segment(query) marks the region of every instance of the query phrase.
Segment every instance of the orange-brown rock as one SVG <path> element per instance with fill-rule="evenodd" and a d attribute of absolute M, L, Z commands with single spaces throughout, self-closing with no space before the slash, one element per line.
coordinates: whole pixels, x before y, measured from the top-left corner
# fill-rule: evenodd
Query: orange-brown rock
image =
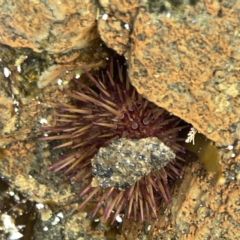
<path fill-rule="evenodd" d="M 125 28 L 124 27 L 120 20 L 118 20 L 113 17 L 108 17 L 108 19 L 106 20 L 100 19 L 98 22 L 98 30 L 100 34 L 102 40 L 106 43 L 108 47 L 114 49 L 118 54 L 122 55 L 126 52 L 129 41 L 130 31 Z"/>
<path fill-rule="evenodd" d="M 14 100 L 10 97 L 2 90 L 1 92 L 0 90 L 0 131 L 4 134 L 8 134 L 15 130 L 15 125 L 16 117 L 14 113 L 14 103 L 13 105 Z M 0 79 L 2 76 L 1 75 L 0 73 Z"/>
<path fill-rule="evenodd" d="M 120 1 L 116 0 L 99 0 L 101 7 L 105 10 L 101 12 L 109 14 L 114 15 L 114 17 L 120 20 L 125 23 L 131 23 L 137 12 L 139 7 L 144 6 L 145 6 L 146 2 L 145 0 L 135 1 L 137 0 L 124 0 Z"/>
<path fill-rule="evenodd" d="M 0 1 L 1 9 L 9 9 L 0 14 L 1 21 L 0 28 L 0 42 L 13 47 L 28 47 L 38 52 L 45 51 L 49 53 L 62 53 L 74 49 L 82 48 L 98 36 L 95 24 L 95 17 L 100 18 L 98 25 L 98 30 L 103 41 L 120 54 L 126 53 L 129 60 L 129 74 L 132 82 L 139 92 L 155 103 L 190 123 L 198 130 L 211 139 L 226 145 L 231 143 L 240 136 L 239 114 L 240 116 L 239 83 L 240 56 L 239 49 L 239 30 L 238 12 L 239 2 L 200 0 L 191 5 L 186 3 L 175 6 L 160 0 L 156 2 L 103 0 L 100 1 L 101 7 L 98 15 L 96 5 L 89 0 L 85 1 L 45 1 L 35 1 L 26 5 L 24 1 Z M 73 65 L 62 66 L 54 65 L 45 70 L 39 80 L 39 86 L 44 87 L 50 82 L 56 80 L 67 68 L 74 69 Z M 76 54 L 71 54 L 65 62 L 78 58 Z M 102 19 L 104 13 L 109 14 L 106 20 Z M 131 32 L 131 48 L 128 49 L 130 41 L 129 37 Z"/>
<path fill-rule="evenodd" d="M 185 6 L 184 10 L 180 11 L 164 12 L 162 14 L 150 13 L 144 10 L 140 10 L 134 22 L 133 32 L 131 37 L 132 43 L 129 52 L 129 75 L 132 83 L 137 89 L 142 94 L 151 101 L 164 108 L 188 122 L 192 124 L 196 129 L 204 134 L 209 138 L 224 145 L 233 143 L 235 139 L 240 139 L 240 70 L 239 10 L 240 4 L 237 0 L 232 2 L 226 1 L 213 1 L 203 0 L 197 2 L 196 6 Z"/>
<path fill-rule="evenodd" d="M 191 1 L 193 5 L 184 4 L 180 6 L 170 7 L 169 1 L 99 0 L 102 7 L 100 14 L 108 13 L 108 20 L 100 19 L 98 25 L 98 31 L 107 45 L 128 58 L 129 74 L 131 81 L 140 93 L 150 100 L 190 123 L 199 131 L 218 143 L 218 147 L 229 144 L 233 145 L 233 151 L 226 151 L 225 147 L 219 150 L 219 156 L 223 177 L 222 185 L 218 185 L 199 162 L 194 162 L 187 166 L 183 179 L 176 182 L 173 191 L 173 199 L 169 207 L 159 204 L 159 221 L 153 220 L 142 223 L 124 220 L 121 234 L 118 239 L 174 239 L 239 239 L 239 200 L 240 163 L 240 126 L 239 122 L 240 112 L 240 32 L 239 13 L 240 1 L 227 1 L 207 0 Z M 40 130 L 41 122 L 47 121 L 49 125 L 54 125 L 54 100 L 65 101 L 65 97 L 58 92 L 58 86 L 50 84 L 60 77 L 63 81 L 70 78 L 83 64 L 88 68 L 98 68 L 106 54 L 101 55 L 96 45 L 92 45 L 93 39 L 98 38 L 95 20 L 97 6 L 91 0 L 65 1 L 30 1 L 16 0 L 6 1 L 0 0 L 0 43 L 15 47 L 27 47 L 36 52 L 46 51 L 51 54 L 49 64 L 40 71 L 40 77 L 35 83 L 35 88 L 24 88 L 27 83 L 23 65 L 38 60 L 35 54 L 32 59 L 30 54 L 16 54 L 16 62 L 10 57 L 9 52 L 3 53 L 0 47 L 1 68 L 8 67 L 12 72 L 9 78 L 0 73 L 0 161 L 1 176 L 11 180 L 12 186 L 28 196 L 29 200 L 42 202 L 55 200 L 60 205 L 66 203 L 69 197 L 78 191 L 78 186 L 70 186 L 64 179 L 64 174 L 57 175 L 46 168 L 61 155 L 60 150 L 53 150 L 54 142 L 41 142 L 37 139 L 43 134 Z M 25 97 L 23 92 L 33 90 L 35 99 Z M 22 74 L 17 71 L 17 66 L 22 66 Z M 39 62 L 48 61 L 40 55 Z M 129 23 L 129 31 L 123 26 Z M 160 9 L 166 2 L 168 6 Z M 36 69 L 36 64 L 30 70 Z"/>
<path fill-rule="evenodd" d="M 87 46 L 90 41 L 98 37 L 95 25 L 96 10 L 97 8 L 93 1 L 89 0 L 85 0 L 69 1 L 65 0 L 53 1 L 54 0 L 44 1 L 36 0 L 27 2 L 23 0 L 12 0 L 10 1 L 0 0 L 0 6 L 1 10 L 0 17 L 0 42 L 13 47 L 27 47 L 32 49 L 37 52 L 47 51 L 50 53 L 62 53 L 74 49 L 79 49 Z"/>
<path fill-rule="evenodd" d="M 130 36 L 130 30 L 132 29 L 133 19 L 135 17 L 139 7 L 145 5 L 141 1 L 129 0 L 131 1 L 123 0 L 125 1 L 107 0 L 100 0 L 100 3 L 103 8 L 99 14 L 98 26 L 98 30 L 102 40 L 106 43 L 109 48 L 111 48 L 121 55 L 125 53 L 129 46 Z"/>
<path fill-rule="evenodd" d="M 121 236 L 119 235 L 118 240 L 129 239 L 140 239 L 144 236 L 143 229 L 145 233 L 147 227 L 148 239 L 184 239 L 188 240 L 213 239 L 237 239 L 240 237 L 239 228 L 240 217 L 239 213 L 240 209 L 240 195 L 239 197 L 240 187 L 239 183 L 240 177 L 240 157 L 234 158 L 229 157 L 223 150 L 220 150 L 222 161 L 228 162 L 228 166 L 234 165 L 234 167 L 224 167 L 226 182 L 223 184 L 218 184 L 213 180 L 212 176 L 205 172 L 198 161 L 191 164 L 186 168 L 182 183 L 175 187 L 175 193 L 171 205 L 167 206 L 162 205 L 158 221 L 149 221 L 144 224 L 135 223 L 130 220 L 123 223 L 124 231 Z M 236 154 L 240 154 L 240 144 L 238 143 L 233 150 Z"/>

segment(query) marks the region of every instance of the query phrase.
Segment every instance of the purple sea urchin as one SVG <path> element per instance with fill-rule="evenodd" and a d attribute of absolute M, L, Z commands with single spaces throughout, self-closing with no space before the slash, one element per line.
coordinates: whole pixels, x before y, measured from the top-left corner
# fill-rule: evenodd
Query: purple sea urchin
<path fill-rule="evenodd" d="M 71 104 L 58 103 L 60 111 L 57 115 L 57 126 L 53 127 L 42 127 L 43 130 L 60 133 L 55 136 L 44 137 L 43 140 L 53 140 L 62 139 L 63 143 L 55 148 L 71 148 L 72 152 L 60 158 L 58 162 L 52 165 L 49 169 L 53 169 L 57 172 L 64 169 L 65 173 L 70 175 L 72 180 L 77 181 L 81 181 L 85 186 L 79 195 L 85 198 L 79 207 L 81 208 L 94 196 L 98 196 L 98 203 L 96 208 L 93 213 L 93 217 L 102 205 L 105 205 L 104 215 L 104 219 L 107 220 L 114 209 L 115 211 L 113 222 L 119 213 L 124 211 L 127 217 L 133 216 L 135 221 L 139 215 L 142 220 L 149 218 L 151 214 L 157 219 L 156 204 L 156 199 L 163 198 L 168 205 L 170 198 L 168 186 L 168 178 L 172 179 L 180 177 L 182 168 L 178 160 L 182 160 L 178 153 L 184 152 L 182 147 L 177 143 L 183 139 L 178 138 L 178 133 L 183 127 L 179 126 L 180 120 L 142 97 L 131 85 L 128 78 L 125 66 L 120 64 L 117 60 L 110 60 L 109 69 L 101 72 L 99 76 L 94 77 L 87 71 L 83 69 L 93 84 L 95 89 L 83 84 L 75 79 L 74 81 L 78 84 L 79 89 L 76 91 L 64 91 L 65 94 L 72 98 Z M 160 169 L 157 168 L 139 179 L 124 189 L 113 186 L 97 186 L 93 184 L 94 176 L 100 176 L 97 172 L 103 170 L 95 166 L 93 168 L 91 160 L 98 152 L 101 147 L 106 147 L 115 140 L 120 139 L 138 139 L 157 138 L 174 153 L 174 158 L 164 167 Z"/>

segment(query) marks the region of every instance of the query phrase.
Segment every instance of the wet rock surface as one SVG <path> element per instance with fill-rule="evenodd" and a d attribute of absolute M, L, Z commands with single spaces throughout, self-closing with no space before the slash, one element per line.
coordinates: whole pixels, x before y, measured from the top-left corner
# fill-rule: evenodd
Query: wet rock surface
<path fill-rule="evenodd" d="M 38 0 L 27 3 L 25 0 L 15 1 L 14 0 L 8 1 L 0 0 L 0 5 L 2 10 L 0 17 L 1 21 L 0 34 L 0 43 L 15 47 L 24 47 L 33 49 L 36 52 L 48 51 L 50 53 L 60 53 L 69 51 L 75 49 L 79 49 L 87 46 L 91 40 L 95 40 L 98 36 L 95 28 L 95 17 L 97 8 L 93 1 L 89 0 L 65 1 L 42 1 Z"/>
<path fill-rule="evenodd" d="M 222 143 L 223 145 L 232 144 L 237 137 L 239 140 L 240 124 L 239 120 L 240 112 L 240 100 L 239 96 L 240 92 L 239 78 L 240 56 L 239 47 L 240 43 L 239 36 L 239 15 L 238 11 L 239 5 L 238 1 L 207 1 L 198 1 L 192 6 L 184 5 L 180 8 L 167 9 L 161 13 L 157 14 L 148 12 L 143 9 L 139 10 L 134 21 L 131 38 L 132 43 L 129 52 L 129 74 L 132 84 L 136 87 L 139 92 L 158 105 L 164 108 L 193 125 L 198 130 L 212 140 Z"/>
<path fill-rule="evenodd" d="M 224 145 L 232 144 L 235 138 L 239 138 L 239 103 L 239 63 L 240 59 L 239 46 L 239 27 L 238 14 L 239 2 L 227 0 L 220 2 L 216 0 L 182 1 L 137 1 L 133 0 L 120 2 L 115 0 L 101 1 L 99 7 L 91 1 L 79 1 L 70 2 L 58 1 L 56 5 L 50 1 L 34 3 L 34 7 L 21 1 L 0 1 L 1 9 L 8 9 L 0 16 L 3 20 L 0 25 L 1 43 L 14 47 L 28 47 L 37 52 L 47 51 L 49 53 L 69 53 L 78 49 L 84 49 L 91 41 L 99 38 L 98 31 L 103 41 L 110 47 L 128 58 L 129 74 L 132 83 L 138 91 L 151 101 L 164 108 L 193 125 L 196 129 L 214 141 L 220 142 Z M 74 67 L 68 64 L 62 65 L 54 64 L 40 76 L 38 87 L 46 87 L 50 79 L 56 79 L 61 73 Z M 75 53 L 68 55 L 69 60 L 75 57 Z M 75 62 L 76 66 L 83 66 Z"/>
<path fill-rule="evenodd" d="M 141 230 L 146 229 L 144 223 L 140 224 L 128 220 L 124 221 L 122 235 L 117 238 L 118 240 L 129 239 L 134 239 L 137 235 L 139 239 L 202 239 L 207 238 L 224 239 L 238 239 L 239 235 L 238 231 L 239 227 L 239 194 L 240 189 L 239 184 L 240 175 L 239 166 L 240 160 L 239 156 L 240 148 L 238 142 L 232 151 L 227 151 L 222 148 L 219 152 L 221 160 L 221 164 L 229 164 L 230 168 L 223 167 L 225 180 L 225 183 L 216 183 L 212 175 L 205 171 L 202 166 L 198 161 L 190 164 L 186 167 L 183 178 L 182 183 L 178 184 L 172 189 L 175 193 L 173 197 L 171 205 L 167 206 L 160 206 L 161 210 L 159 216 L 159 221 L 148 221 L 147 226 L 147 234 Z M 235 158 L 229 157 L 233 152 L 239 155 Z"/>
<path fill-rule="evenodd" d="M 220 162 L 224 178 L 221 184 L 217 184 L 211 174 L 205 171 L 203 166 L 198 162 L 193 163 L 186 168 L 182 181 L 177 182 L 172 191 L 173 200 L 170 206 L 159 204 L 159 221 L 150 221 L 146 224 L 124 219 L 122 231 L 116 239 L 235 239 L 239 238 L 239 200 L 240 162 L 239 89 L 239 71 L 240 67 L 239 46 L 239 1 L 226 0 L 222 1 L 213 0 L 183 1 L 177 5 L 170 1 L 120 1 L 116 0 L 100 1 L 97 7 L 93 1 L 59 1 L 60 4 L 49 1 L 0 1 L 0 5 L 3 10 L 0 16 L 0 59 L 0 161 L 1 175 L 10 181 L 11 185 L 31 201 L 43 202 L 53 200 L 60 206 L 65 206 L 69 198 L 79 191 L 79 186 L 72 186 L 65 181 L 64 174 L 57 175 L 46 169 L 62 152 L 52 150 L 57 143 L 41 143 L 36 139 L 43 134 L 38 129 L 43 124 L 54 125 L 54 107 L 53 100 L 68 101 L 59 93 L 59 89 L 69 88 L 68 80 L 80 73 L 79 67 L 89 65 L 88 69 L 101 67 L 107 55 L 98 41 L 99 37 L 110 47 L 127 57 L 130 80 L 140 93 L 150 100 L 190 123 L 200 132 L 217 143 Z M 89 223 L 87 214 L 74 215 L 70 214 L 67 234 L 73 238 L 96 237 L 105 230 L 89 230 L 85 236 L 81 227 Z M 40 218 L 35 235 L 43 239 L 46 235 L 42 234 L 44 225 Z M 56 85 L 59 78 L 64 84 L 60 87 Z M 70 229 L 71 225 L 80 231 Z M 225 149 L 230 144 L 231 150 Z M 96 15 L 98 7 L 100 15 Z M 101 239 L 107 238 L 100 234 Z M 79 221 L 79 226 L 73 224 Z M 92 212 L 87 208 L 86 213 Z"/>
<path fill-rule="evenodd" d="M 104 188 L 114 187 L 120 190 L 124 190 L 132 185 L 139 180 L 144 176 L 148 175 L 151 171 L 155 171 L 159 170 L 165 166 L 176 157 L 175 153 L 168 147 L 157 138 L 155 137 L 150 138 L 138 139 L 129 139 L 123 138 L 114 140 L 106 147 L 101 148 L 92 160 L 92 171 L 94 176 L 92 183 L 93 187 L 100 186 Z"/>

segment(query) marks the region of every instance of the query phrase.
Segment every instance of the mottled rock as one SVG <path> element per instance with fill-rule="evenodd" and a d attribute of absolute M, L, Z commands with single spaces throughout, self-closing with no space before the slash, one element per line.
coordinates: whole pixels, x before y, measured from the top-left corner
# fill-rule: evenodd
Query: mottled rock
<path fill-rule="evenodd" d="M 150 138 L 138 139 L 129 139 L 123 138 L 114 140 L 106 147 L 102 147 L 94 157 L 92 160 L 92 171 L 94 176 L 92 183 L 93 187 L 100 186 L 104 188 L 114 187 L 120 190 L 124 190 L 132 185 L 146 175 L 153 171 L 159 170 L 167 165 L 167 163 L 174 159 L 176 155 L 174 152 L 157 138 L 155 137 L 148 137 Z"/>
<path fill-rule="evenodd" d="M 139 7 L 144 6 L 146 1 L 142 0 L 138 1 L 134 0 L 127 0 L 122 1 L 110 0 L 100 0 L 101 7 L 101 11 L 99 16 L 98 25 L 98 30 L 102 40 L 106 43 L 108 47 L 114 49 L 117 53 L 121 55 L 125 53 L 129 46 L 131 29 L 132 31 L 133 20 L 137 13 Z"/>
<path fill-rule="evenodd" d="M 67 1 L 63 0 L 59 1 L 43 1 L 37 0 L 27 2 L 23 0 L 18 1 L 14 0 L 8 1 L 0 0 L 0 7 L 2 10 L 0 16 L 0 43 L 15 47 L 25 47 L 30 48 L 37 52 L 46 51 L 50 53 L 55 53 L 66 52 L 73 49 L 78 49 L 86 47 L 92 40 L 98 38 L 98 35 L 95 27 L 96 6 L 94 2 L 90 0 Z"/>
<path fill-rule="evenodd" d="M 97 6 L 89 1 L 83 1 L 71 2 L 59 1 L 56 5 L 49 1 L 44 3 L 37 1 L 32 9 L 30 4 L 25 4 L 21 1 L 0 1 L 1 8 L 9 10 L 2 13 L 2 29 L 0 42 L 15 47 L 19 46 L 32 48 L 35 52 L 46 50 L 51 53 L 62 52 L 84 47 L 92 40 L 97 38 L 95 24 L 95 17 L 99 18 L 98 30 L 102 38 L 108 46 L 114 49 L 121 54 L 127 51 L 126 55 L 129 60 L 129 73 L 131 81 L 138 91 L 152 101 L 188 122 L 192 123 L 197 130 L 213 140 L 225 145 L 232 143 L 240 135 L 239 112 L 239 66 L 240 57 L 239 48 L 239 27 L 238 14 L 239 2 L 225 0 L 220 3 L 216 0 L 182 1 L 177 2 L 160 0 L 156 1 L 118 1 L 114 0 L 100 1 L 101 7 L 96 17 Z M 67 72 L 66 68 L 73 69 L 72 66 L 61 67 L 56 63 L 43 72 L 38 85 L 43 88 L 54 78 L 61 76 L 60 69 Z M 105 13 L 109 15 L 105 21 L 102 17 Z M 128 51 L 130 40 L 129 36 L 131 32 L 131 47 Z M 68 59 L 77 59 L 72 54 Z"/>
<path fill-rule="evenodd" d="M 120 1 L 116 0 L 101 0 L 99 1 L 101 6 L 104 10 L 105 11 L 101 13 L 105 13 L 113 15 L 122 22 L 126 23 L 130 23 L 133 19 L 137 12 L 139 7 L 143 6 L 146 4 L 147 0 L 137 0 L 139 1 L 133 0 L 124 0 Z"/>
<path fill-rule="evenodd" d="M 54 64 L 52 65 L 47 69 L 41 73 L 41 75 L 38 80 L 37 83 L 38 88 L 42 88 L 46 87 L 50 84 L 56 84 L 60 80 L 65 85 L 69 83 L 74 77 L 79 76 L 80 76 L 82 72 L 81 68 L 84 67 L 87 69 L 91 69 L 98 68 L 104 64 L 104 60 L 93 63 L 89 63 L 89 65 L 84 63 L 78 62 L 65 63 L 64 65 L 60 64 Z"/>
<path fill-rule="evenodd" d="M 239 71 L 240 67 L 239 42 L 239 1 L 225 0 L 221 1 L 213 0 L 190 1 L 191 5 L 186 1 L 138 1 L 100 0 L 103 9 L 109 17 L 105 22 L 99 20 L 98 29 L 102 39 L 111 47 L 121 53 L 127 51 L 126 55 L 129 61 L 129 74 L 132 82 L 142 94 L 155 103 L 193 124 L 196 129 L 218 143 L 218 147 L 233 143 L 234 149 L 226 154 L 226 148 L 220 149 L 220 161 L 226 184 L 217 185 L 211 177 L 198 162 L 191 164 L 186 170 L 181 184 L 172 189 L 173 201 L 167 208 L 162 203 L 159 207 L 159 221 L 149 221 L 151 227 L 147 237 L 143 231 L 143 224 L 136 223 L 131 220 L 124 219 L 122 232 L 118 239 L 222 239 L 239 239 L 239 215 L 240 145 L 236 139 L 240 139 L 239 108 Z M 40 68 L 38 64 L 21 69 L 27 72 L 23 79 L 17 72 L 17 67 L 29 62 L 25 59 L 25 51 L 12 59 L 8 53 L 1 54 L 1 68 L 8 67 L 12 72 L 10 77 L 0 77 L 1 101 L 5 104 L 0 109 L 0 128 L 0 145 L 7 149 L 0 149 L 0 158 L 1 176 L 11 179 L 11 184 L 31 200 L 57 199 L 59 205 L 67 202 L 66 198 L 78 191 L 61 182 L 62 178 L 47 170 L 47 166 L 61 153 L 43 150 L 36 138 L 43 134 L 39 132 L 40 119 L 45 118 L 49 125 L 53 124 L 53 100 L 66 101 L 56 89 L 46 88 L 39 91 L 36 99 L 26 99 L 24 91 L 32 92 L 34 88 L 29 88 L 26 77 L 32 75 L 34 66 Z M 90 54 L 87 50 L 89 42 L 96 37 L 95 14 L 97 8 L 92 1 L 60 1 L 61 5 L 48 1 L 0 1 L 1 11 L 0 34 L 0 42 L 13 47 L 28 47 L 37 52 L 62 53 L 53 56 L 48 67 L 39 72 L 42 77 L 38 84 L 45 86 L 60 76 L 64 82 L 67 77 L 64 73 L 61 77 L 61 71 L 75 71 L 74 66 L 79 67 L 85 56 L 92 62 L 96 61 L 94 48 Z M 82 230 L 84 214 L 71 217 L 70 222 L 76 230 L 78 220 Z M 19 115 L 14 110 L 12 93 L 17 96 Z M 81 229 L 79 233 L 68 231 L 70 237 L 81 237 Z M 171 2 L 179 2 L 179 6 L 171 6 Z M 125 27 L 126 22 L 129 26 L 129 33 Z M 54 143 L 43 143 L 45 147 Z M 85 49 L 80 52 L 71 49 Z M 33 56 L 29 61 L 35 61 Z"/>
<path fill-rule="evenodd" d="M 151 227 L 148 233 L 148 239 L 184 239 L 188 240 L 197 239 L 227 239 L 231 240 L 240 238 L 239 227 L 240 217 L 239 213 L 240 209 L 240 198 L 239 194 L 240 188 L 239 184 L 240 174 L 240 145 L 239 141 L 230 152 L 230 157 L 224 148 L 220 150 L 221 162 L 228 162 L 223 169 L 227 184 L 217 184 L 214 180 L 212 175 L 206 172 L 198 161 L 190 164 L 185 170 L 182 183 L 175 186 L 174 190 L 175 194 L 173 194 L 172 202 L 168 207 L 161 205 L 159 206 L 160 212 L 158 221 L 151 220 L 148 223 Z M 118 240 L 129 239 L 145 239 L 146 235 L 142 232 L 143 224 L 136 223 L 126 219 L 123 224 L 123 230 L 122 235 L 117 238 Z M 235 158 L 231 157 L 232 152 L 239 156 Z"/>
<path fill-rule="evenodd" d="M 134 26 L 132 36 L 132 44 L 129 53 L 129 75 L 132 83 L 137 89 L 142 94 L 149 100 L 154 102 L 159 106 L 164 108 L 193 125 L 199 131 L 211 139 L 219 142 L 225 145 L 233 143 L 234 139 L 239 138 L 240 94 L 239 70 L 240 66 L 240 49 L 239 33 L 240 23 L 238 19 L 240 3 L 235 1 L 210 1 L 196 1 L 196 5 L 190 6 L 186 5 L 169 11 L 164 11 L 160 14 L 150 13 L 145 10 L 140 10 L 134 22 Z"/>
<path fill-rule="evenodd" d="M 92 42 L 89 46 L 83 49 L 77 50 L 67 54 L 49 55 L 42 53 L 36 53 L 29 49 L 14 49 L 4 46 L 0 46 L 0 68 L 1 66 L 0 76 L 0 147 L 5 145 L 10 142 L 15 141 L 28 139 L 28 133 L 33 137 L 33 134 L 39 132 L 40 121 L 46 114 L 48 110 L 53 104 L 53 99 L 64 100 L 63 94 L 59 91 L 69 87 L 69 82 L 75 77 L 80 77 L 81 73 L 81 68 L 83 65 L 86 69 L 97 68 L 105 65 L 105 58 L 108 54 L 105 47 L 100 46 L 100 39 Z M 48 86 L 45 92 L 39 89 Z M 47 104 L 40 105 L 44 100 Z M 51 116 L 48 121 L 53 118 Z"/>
<path fill-rule="evenodd" d="M 69 83 L 69 81 L 75 77 L 81 75 L 81 69 L 83 66 L 87 69 L 97 69 L 105 65 L 105 58 L 109 55 L 106 48 L 102 43 L 101 39 L 100 38 L 90 42 L 87 47 L 65 53 L 57 54 L 52 54 L 44 52 L 37 53 L 30 49 L 19 48 L 15 49 L 0 44 L 0 61 L 2 68 L 2 73 L 0 73 L 0 84 L 11 94 L 27 97 L 34 98 L 39 94 L 39 88 L 43 88 L 51 84 L 56 84 L 59 79 L 65 84 Z M 5 72 L 5 76 L 1 74 Z M 8 81 L 4 80 L 8 77 Z"/>
<path fill-rule="evenodd" d="M 37 212 L 35 207 L 35 203 L 29 201 L 25 198 L 18 192 L 3 181 L 5 179 L 1 176 L 0 183 L 0 240 L 13 239 L 20 239 L 23 237 L 27 239 L 31 239 L 32 232 L 33 226 L 36 220 Z"/>
<path fill-rule="evenodd" d="M 129 39 L 130 33 L 128 29 L 130 25 L 126 25 L 119 20 L 113 17 L 108 17 L 107 20 L 100 19 L 98 22 L 98 30 L 102 39 L 107 45 L 110 48 L 114 49 L 117 53 L 121 55 L 125 53 L 127 49 L 127 47 L 129 43 Z"/>
<path fill-rule="evenodd" d="M 10 97 L 3 91 L 0 90 L 0 132 L 3 134 L 8 134 L 14 131 L 16 127 L 15 125 L 16 123 L 16 116 L 14 113 L 14 103 L 13 105 L 14 100 Z M 0 76 L 1 78 L 1 73 Z"/>

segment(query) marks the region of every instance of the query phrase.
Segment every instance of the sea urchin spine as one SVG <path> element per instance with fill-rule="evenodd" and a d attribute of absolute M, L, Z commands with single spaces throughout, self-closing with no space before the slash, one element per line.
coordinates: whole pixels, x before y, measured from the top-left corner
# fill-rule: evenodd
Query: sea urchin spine
<path fill-rule="evenodd" d="M 56 116 L 57 126 L 53 127 L 43 127 L 42 130 L 55 132 L 59 135 L 45 137 L 41 140 L 56 140 L 60 139 L 64 142 L 55 148 L 72 148 L 71 153 L 61 157 L 58 162 L 48 168 L 57 172 L 64 169 L 65 173 L 70 175 L 72 180 L 77 181 L 81 181 L 85 186 L 79 195 L 85 198 L 79 207 L 81 208 L 93 197 L 99 201 L 93 213 L 93 217 L 102 205 L 105 205 L 104 215 L 104 219 L 107 220 L 114 209 L 115 213 L 112 221 L 116 220 L 116 216 L 123 211 L 128 218 L 132 216 L 136 221 L 139 216 L 143 220 L 152 216 L 158 218 L 156 210 L 156 199 L 163 198 L 168 205 L 170 198 L 168 186 L 168 180 L 180 177 L 182 168 L 179 162 L 183 160 L 178 154 L 185 151 L 177 142 L 185 139 L 178 138 L 178 133 L 183 127 L 179 126 L 180 120 L 142 97 L 130 84 L 125 66 L 120 64 L 117 60 L 110 60 L 109 70 L 101 71 L 99 76 L 93 77 L 87 70 L 83 69 L 92 83 L 93 87 L 90 87 L 74 79 L 78 86 L 78 91 L 64 91 L 72 100 L 71 104 L 58 103 L 60 111 Z M 91 160 L 101 147 L 106 147 L 114 140 L 119 138 L 136 139 L 148 138 L 150 137 L 156 137 L 167 146 L 176 154 L 176 158 L 167 164 L 164 168 L 151 172 L 124 190 L 120 190 L 114 187 L 93 186 L 92 181 L 95 174 L 93 170 Z"/>

